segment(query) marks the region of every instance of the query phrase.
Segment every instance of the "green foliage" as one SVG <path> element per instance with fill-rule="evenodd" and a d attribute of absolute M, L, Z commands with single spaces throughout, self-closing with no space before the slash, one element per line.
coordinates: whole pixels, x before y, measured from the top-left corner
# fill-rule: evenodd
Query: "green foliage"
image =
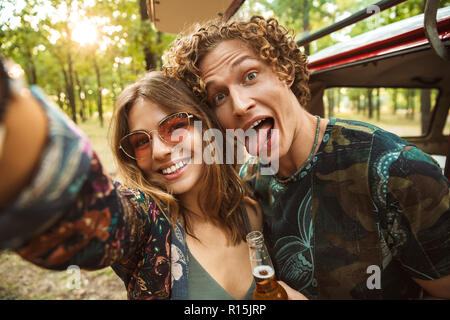
<path fill-rule="evenodd" d="M 246 13 L 241 13 L 241 17 L 247 17 L 255 14 L 262 15 L 266 17 L 276 17 L 281 23 L 289 29 L 294 31 L 297 36 L 297 40 L 305 36 L 344 19 L 352 14 L 364 9 L 377 2 L 372 0 L 337 0 L 333 1 L 315 0 L 311 1 L 303 0 L 246 0 L 244 7 Z M 379 27 L 423 13 L 424 0 L 409 0 L 353 25 L 336 32 L 332 35 L 321 38 L 311 44 L 309 52 L 312 54 L 336 43 Z M 449 0 L 440 1 L 440 8 L 450 6 Z"/>
<path fill-rule="evenodd" d="M 122 90 L 146 71 L 149 59 L 157 69 L 161 68 L 161 58 L 175 36 L 158 32 L 146 18 L 141 17 L 140 1 L 134 0 L 0 0 L 0 54 L 11 58 L 24 68 L 28 82 L 39 84 L 56 103 L 76 120 L 94 119 L 100 110 L 108 117 L 113 108 L 114 101 Z M 236 17 L 245 18 L 257 13 L 266 17 L 274 16 L 284 25 L 293 31 L 298 39 L 332 24 L 366 7 L 374 2 L 369 0 L 338 0 L 331 2 L 323 0 L 246 0 Z M 312 43 L 304 50 L 311 54 L 340 41 L 375 28 L 422 13 L 423 9 L 423 0 L 410 0 L 356 24 Z M 85 32 L 80 39 L 72 40 L 72 34 L 87 21 L 95 25 L 98 33 L 96 41 L 83 43 L 83 37 L 89 37 L 89 32 Z M 450 5 L 450 0 L 440 1 L 441 8 Z"/>
<path fill-rule="evenodd" d="M 138 0 L 100 0 L 96 1 L 76 0 L 2 0 L 0 6 L 1 13 L 0 18 L 0 54 L 13 60 L 23 67 L 29 84 L 38 84 L 64 110 L 76 120 L 83 120 L 90 117 L 95 117 L 100 107 L 105 114 L 112 112 L 114 102 L 118 94 L 128 85 L 137 80 L 145 71 L 146 66 L 144 52 L 145 45 L 155 59 L 157 69 L 161 67 L 160 58 L 175 36 L 157 32 L 147 19 L 141 19 Z M 96 41 L 81 43 L 90 36 L 89 31 L 83 33 L 76 39 L 72 39 L 78 28 L 88 22 L 96 27 L 97 37 Z"/>

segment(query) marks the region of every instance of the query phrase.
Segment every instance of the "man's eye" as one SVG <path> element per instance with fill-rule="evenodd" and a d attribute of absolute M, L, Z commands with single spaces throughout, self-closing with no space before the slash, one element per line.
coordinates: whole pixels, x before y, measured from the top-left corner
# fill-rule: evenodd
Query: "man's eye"
<path fill-rule="evenodd" d="M 225 94 L 220 93 L 222 94 L 217 94 L 214 98 L 214 102 L 216 105 L 220 103 L 225 97 Z"/>
<path fill-rule="evenodd" d="M 255 72 L 249 72 L 251 73 L 247 74 L 246 79 L 247 81 L 251 81 L 255 79 L 257 75 L 257 73 Z"/>

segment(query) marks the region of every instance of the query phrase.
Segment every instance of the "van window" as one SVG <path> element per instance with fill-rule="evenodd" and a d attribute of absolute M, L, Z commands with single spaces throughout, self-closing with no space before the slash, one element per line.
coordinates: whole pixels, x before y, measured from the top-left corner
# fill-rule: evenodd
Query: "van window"
<path fill-rule="evenodd" d="M 436 104 L 439 89 L 382 88 L 334 87 L 326 89 L 323 96 L 325 117 L 356 120 L 366 122 L 374 125 L 403 137 L 414 137 L 426 135 L 428 131 L 429 123 L 433 109 Z M 444 132 L 450 132 L 450 119 L 448 116 Z"/>

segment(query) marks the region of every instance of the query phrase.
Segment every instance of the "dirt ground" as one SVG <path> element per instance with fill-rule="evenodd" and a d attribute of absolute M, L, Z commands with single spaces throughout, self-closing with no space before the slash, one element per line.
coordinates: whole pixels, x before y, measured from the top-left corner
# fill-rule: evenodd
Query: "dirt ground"
<path fill-rule="evenodd" d="M 111 268 L 107 268 L 96 271 L 88 271 L 82 270 L 76 274 L 77 270 L 59 271 L 46 270 L 30 263 L 24 260 L 15 253 L 7 252 L 0 252 L 0 300 L 126 300 L 127 298 L 124 284 Z"/>

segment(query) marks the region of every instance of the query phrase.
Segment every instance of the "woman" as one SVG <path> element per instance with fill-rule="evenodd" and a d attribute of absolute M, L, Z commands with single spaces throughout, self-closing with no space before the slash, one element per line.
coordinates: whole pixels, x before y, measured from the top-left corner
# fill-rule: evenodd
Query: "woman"
<path fill-rule="evenodd" d="M 183 83 L 163 77 L 160 73 L 151 72 L 142 80 L 126 88 L 117 100 L 113 125 L 113 147 L 115 157 L 118 161 L 119 175 L 124 177 L 124 184 L 143 190 L 168 207 L 169 219 L 174 221 L 178 219 L 186 232 L 187 256 L 177 250 L 179 261 L 189 260 L 189 297 L 196 299 L 216 297 L 222 299 L 233 298 L 250 298 L 254 288 L 249 262 L 247 245 L 244 240 L 249 228 L 247 216 L 253 229 L 260 229 L 262 217 L 258 205 L 248 199 L 244 200 L 243 184 L 231 165 L 212 164 L 207 166 L 204 161 L 195 161 L 202 158 L 206 145 L 202 138 L 206 130 L 218 127 L 212 116 L 193 97 Z M 173 269 L 175 279 L 181 275 Z M 150 130 L 157 130 L 150 136 Z M 178 141 L 177 150 L 173 149 Z M 196 120 L 198 125 L 192 126 Z"/>
<path fill-rule="evenodd" d="M 158 72 L 151 72 L 138 82 L 125 89 L 118 99 L 112 123 L 113 149 L 122 183 L 112 181 L 101 165 L 83 134 L 58 110 L 49 104 L 44 95 L 35 87 L 31 88 L 31 96 L 23 92 L 13 92 L 3 72 L 0 82 L 0 95 L 5 116 L 1 121 L 8 134 L 0 159 L 0 173 L 17 172 L 0 181 L 0 190 L 14 190 L 0 199 L 0 248 L 14 249 L 24 258 L 43 267 L 60 270 L 74 264 L 89 270 L 111 266 L 125 283 L 129 299 L 234 299 L 251 299 L 254 286 L 245 237 L 250 229 L 261 229 L 262 215 L 257 203 L 246 197 L 244 186 L 231 165 L 198 163 L 193 160 L 206 145 L 202 138 L 202 131 L 218 126 L 194 98 L 182 82 L 166 78 Z M 33 126 L 33 140 L 29 130 Z M 32 117 L 22 118 L 31 113 Z M 195 126 L 194 121 L 202 126 Z"/>

